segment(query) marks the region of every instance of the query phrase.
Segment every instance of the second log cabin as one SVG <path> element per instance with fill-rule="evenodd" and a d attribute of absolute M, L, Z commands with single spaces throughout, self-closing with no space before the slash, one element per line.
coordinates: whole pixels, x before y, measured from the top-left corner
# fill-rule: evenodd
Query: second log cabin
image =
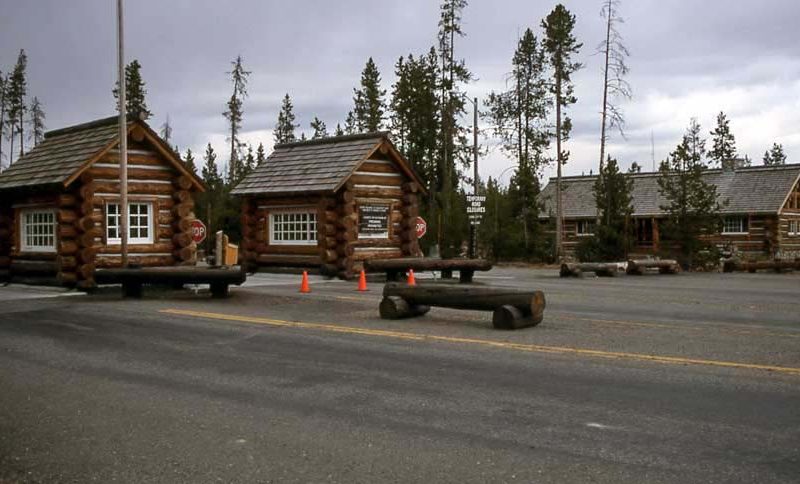
<path fill-rule="evenodd" d="M 121 266 L 120 239 L 120 183 L 118 116 L 48 132 L 43 141 L 0 174 L 0 277 L 25 282 L 56 282 L 65 286 L 94 287 L 94 269 Z M 130 118 L 127 125 L 128 147 L 128 220 L 129 262 L 143 266 L 167 266 L 196 263 L 196 249 L 191 233 L 194 216 L 193 193 L 204 190 L 202 182 L 186 168 L 178 156 L 144 121 Z"/>
<path fill-rule="evenodd" d="M 236 187 L 232 193 L 242 198 L 243 259 L 252 267 L 276 266 L 318 268 L 323 274 L 348 278 L 361 269 L 365 260 L 414 256 L 419 254 L 416 228 L 418 213 L 418 196 L 424 192 L 423 184 L 408 162 L 398 151 L 384 132 L 326 138 L 309 141 L 277 145 L 271 155 Z"/>

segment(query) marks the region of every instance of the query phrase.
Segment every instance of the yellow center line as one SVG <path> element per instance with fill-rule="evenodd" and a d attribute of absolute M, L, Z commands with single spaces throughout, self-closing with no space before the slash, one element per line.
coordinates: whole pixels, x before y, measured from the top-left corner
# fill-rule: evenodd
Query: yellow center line
<path fill-rule="evenodd" d="M 706 331 L 715 329 L 722 333 L 736 334 L 741 335 L 753 335 L 783 337 L 794 338 L 800 338 L 800 334 L 785 332 L 779 332 L 772 330 L 762 330 L 757 326 L 734 324 L 722 326 L 726 323 L 706 322 L 707 326 L 699 327 L 695 327 L 678 324 L 637 322 L 622 320 L 609 320 L 603 319 L 568 316 L 569 313 L 561 313 L 559 317 L 565 319 L 577 321 L 584 321 L 597 324 L 619 325 L 630 326 L 673 329 L 689 331 Z"/>
<path fill-rule="evenodd" d="M 739 362 L 687 358 L 623 352 L 616 352 L 568 347 L 527 344 L 481 339 L 419 334 L 415 333 L 352 327 L 330 324 L 286 321 L 266 318 L 178 309 L 166 309 L 158 312 L 169 314 L 219 320 L 261 324 L 273 326 L 319 330 L 340 333 L 354 334 L 419 341 L 431 341 L 477 345 L 496 348 L 511 349 L 518 351 L 577 355 L 613 359 L 622 359 L 653 362 L 665 364 L 695 365 L 766 371 L 795 375 L 800 375 L 800 368 L 745 363 Z"/>

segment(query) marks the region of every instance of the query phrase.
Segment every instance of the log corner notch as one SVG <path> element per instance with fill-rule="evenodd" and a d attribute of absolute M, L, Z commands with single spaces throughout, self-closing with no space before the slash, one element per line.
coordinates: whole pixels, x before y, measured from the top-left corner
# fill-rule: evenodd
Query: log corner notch
<path fill-rule="evenodd" d="M 11 257 L 10 257 L 13 235 L 13 213 L 10 208 L 12 205 L 5 200 L 0 200 L 0 281 L 7 281 L 10 277 L 10 273 Z"/>
<path fill-rule="evenodd" d="M 242 233 L 242 266 L 245 271 L 251 272 L 256 270 L 258 252 L 256 248 L 258 243 L 257 239 L 258 227 L 257 204 L 249 197 L 243 197 L 242 202 L 242 213 L 241 217 Z"/>
<path fill-rule="evenodd" d="M 337 257 L 333 260 L 327 254 L 324 260 L 324 265 L 335 265 L 340 279 L 351 280 L 354 276 L 354 243 L 357 238 L 357 215 L 355 209 L 355 199 L 354 184 L 352 180 L 346 180 L 339 192 L 337 198 L 338 211 L 331 208 L 326 208 L 324 219 L 326 239 L 329 233 L 333 233 L 337 242 L 336 249 Z M 336 223 L 328 222 L 330 216 L 335 217 Z M 323 273 L 329 270 L 323 267 Z M 335 260 L 334 264 L 327 261 Z M 327 238 L 325 243 L 327 247 Z"/>
<path fill-rule="evenodd" d="M 79 199 L 80 195 L 76 193 L 66 192 L 57 196 L 57 225 L 58 241 L 56 262 L 57 278 L 60 284 L 67 287 L 84 287 L 93 286 L 93 266 L 89 272 L 88 283 L 83 281 L 87 279 L 80 276 L 83 272 L 84 264 L 78 263 L 82 246 L 86 239 L 91 239 L 89 243 L 92 244 L 94 235 L 90 232 L 86 238 L 79 227 L 80 218 L 79 214 L 80 206 Z"/>
<path fill-rule="evenodd" d="M 172 209 L 175 219 L 173 226 L 173 256 L 180 265 L 195 265 L 197 261 L 197 247 L 193 240 L 192 231 L 192 223 L 195 219 L 194 208 L 194 200 L 190 190 L 193 183 L 191 179 L 185 175 L 181 175 L 173 179 L 173 185 L 174 189 L 172 196 L 175 204 Z"/>
<path fill-rule="evenodd" d="M 681 268 L 677 261 L 669 259 L 655 260 L 643 259 L 645 260 L 631 260 L 627 261 L 626 273 L 629 275 L 643 275 L 647 269 L 654 268 L 658 269 L 660 274 L 677 274 L 681 272 Z"/>
<path fill-rule="evenodd" d="M 484 310 L 493 312 L 493 325 L 496 329 L 511 330 L 534 326 L 542 322 L 546 305 L 545 296 L 541 291 L 519 291 L 487 287 L 470 286 L 459 284 L 443 284 L 410 286 L 400 283 L 388 283 L 384 286 L 383 299 L 379 306 L 380 316 L 384 319 L 399 319 L 415 317 L 425 314 L 433 306 L 467 310 Z"/>
<path fill-rule="evenodd" d="M 415 257 L 421 254 L 416 232 L 416 220 L 419 215 L 418 195 L 419 187 L 417 183 L 413 181 L 404 182 L 401 188 L 403 192 L 401 208 L 402 217 L 400 239 L 401 237 L 401 250 L 404 257 Z"/>

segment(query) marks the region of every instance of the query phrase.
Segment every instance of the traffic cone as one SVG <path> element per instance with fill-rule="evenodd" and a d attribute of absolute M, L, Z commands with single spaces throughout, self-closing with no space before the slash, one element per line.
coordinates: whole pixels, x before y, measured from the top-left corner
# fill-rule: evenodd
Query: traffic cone
<path fill-rule="evenodd" d="M 409 269 L 408 273 L 407 284 L 410 286 L 415 286 L 416 282 L 413 269 Z"/>
<path fill-rule="evenodd" d="M 358 285 L 358 291 L 359 291 L 363 292 L 368 290 L 367 287 L 365 271 L 362 269 L 360 273 Z"/>
<path fill-rule="evenodd" d="M 301 293 L 310 293 L 311 291 L 309 286 L 308 277 L 307 271 L 303 271 L 302 276 L 302 280 L 300 290 Z"/>

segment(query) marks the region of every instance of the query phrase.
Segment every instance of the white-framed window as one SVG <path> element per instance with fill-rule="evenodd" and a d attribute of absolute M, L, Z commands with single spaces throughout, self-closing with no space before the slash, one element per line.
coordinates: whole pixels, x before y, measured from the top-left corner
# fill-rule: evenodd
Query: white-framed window
<path fill-rule="evenodd" d="M 56 252 L 56 221 L 55 210 L 51 209 L 27 209 L 20 212 L 20 234 L 21 250 L 28 252 Z"/>
<path fill-rule="evenodd" d="M 594 235 L 596 225 L 596 221 L 592 220 L 578 220 L 576 228 L 576 236 L 589 236 Z"/>
<path fill-rule="evenodd" d="M 129 202 L 128 207 L 128 242 L 131 244 L 149 244 L 153 243 L 153 212 L 151 203 L 141 202 Z M 120 221 L 120 204 L 116 203 L 106 203 L 106 236 L 108 244 L 121 244 Z"/>
<path fill-rule="evenodd" d="M 317 215 L 315 209 L 302 209 L 298 210 L 288 210 L 274 211 L 270 213 L 269 236 L 270 244 L 277 245 L 317 245 Z"/>
<path fill-rule="evenodd" d="M 790 220 L 789 222 L 788 231 L 788 235 L 791 236 L 800 236 L 800 220 Z"/>
<path fill-rule="evenodd" d="M 749 229 L 748 224 L 748 216 L 729 216 L 724 218 L 723 223 L 723 227 L 722 234 L 744 234 L 748 233 Z"/>

